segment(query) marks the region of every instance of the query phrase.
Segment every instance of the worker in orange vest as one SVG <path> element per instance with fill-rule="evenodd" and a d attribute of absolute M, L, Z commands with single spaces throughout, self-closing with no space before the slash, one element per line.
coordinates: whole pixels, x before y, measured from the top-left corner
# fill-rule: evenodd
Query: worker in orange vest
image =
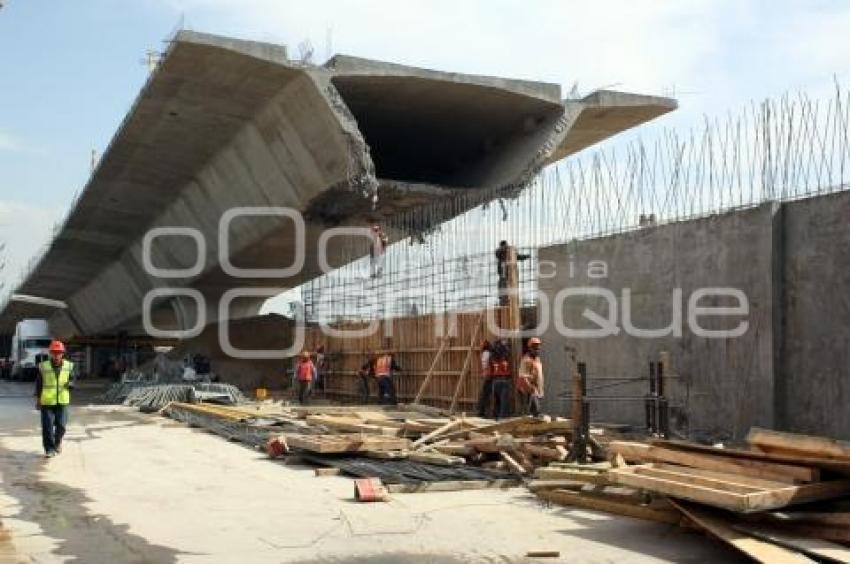
<path fill-rule="evenodd" d="M 378 397 L 379 403 L 397 404 L 397 401 L 395 388 L 393 380 L 394 372 L 401 370 L 391 353 L 385 353 L 378 356 L 375 362 L 374 374 L 378 383 Z"/>
<path fill-rule="evenodd" d="M 316 376 L 316 368 L 312 360 L 308 351 L 303 351 L 300 356 L 295 368 L 295 373 L 297 385 L 299 403 L 304 406 L 309 400 L 311 392 L 311 384 Z"/>
<path fill-rule="evenodd" d="M 522 404 L 526 406 L 530 414 L 536 417 L 540 415 L 540 401 L 543 397 L 544 393 L 543 366 L 539 356 L 539 349 L 542 341 L 536 337 L 532 337 L 528 342 L 528 350 L 521 360 L 519 371 L 519 377 L 517 381 L 517 389 L 522 400 Z"/>
<path fill-rule="evenodd" d="M 491 348 L 489 341 L 485 339 L 481 344 L 480 353 L 480 358 L 481 374 L 483 378 L 482 388 L 480 393 L 478 405 L 478 417 L 487 417 L 487 413 L 491 410 L 493 402 L 493 381 L 490 368 Z"/>
<path fill-rule="evenodd" d="M 512 383 L 512 373 L 510 363 L 510 353 L 507 345 L 502 340 L 498 340 L 492 344 L 491 350 L 489 374 L 492 381 L 492 386 L 495 403 L 494 416 L 497 420 L 509 416 L 511 410 L 510 407 Z"/>

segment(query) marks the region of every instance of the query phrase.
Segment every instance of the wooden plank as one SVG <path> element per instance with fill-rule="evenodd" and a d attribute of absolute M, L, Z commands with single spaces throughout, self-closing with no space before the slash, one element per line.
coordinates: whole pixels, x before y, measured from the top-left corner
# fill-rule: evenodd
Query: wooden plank
<path fill-rule="evenodd" d="M 397 450 L 376 451 L 370 450 L 365 452 L 365 456 L 375 459 L 384 460 L 399 460 L 408 458 L 408 451 Z"/>
<path fill-rule="evenodd" d="M 566 505 L 647 520 L 670 524 L 678 524 L 681 518 L 677 512 L 666 509 L 659 509 L 648 506 L 602 498 L 573 491 L 565 490 L 544 490 L 536 493 L 539 498 L 557 504 Z"/>
<path fill-rule="evenodd" d="M 447 346 L 452 334 L 455 332 L 457 323 L 457 318 L 453 316 L 452 319 L 453 323 L 452 327 L 443 338 L 441 345 L 434 357 L 425 378 L 420 387 L 414 399 L 413 404 L 419 404 L 425 391 L 427 388 L 434 374 L 433 373 L 442 356 L 444 351 Z"/>
<path fill-rule="evenodd" d="M 562 447 L 556 448 L 552 448 L 525 443 L 520 445 L 520 448 L 525 454 L 538 457 L 544 461 L 561 461 L 566 459 L 568 452 Z"/>
<path fill-rule="evenodd" d="M 720 540 L 728 544 L 747 556 L 758 562 L 766 564 L 794 564 L 815 562 L 799 552 L 774 545 L 770 543 L 752 537 L 735 530 L 720 514 L 693 504 L 671 500 L 670 503 L 679 510 L 699 527 Z"/>
<path fill-rule="evenodd" d="M 353 432 L 391 436 L 397 436 L 399 433 L 399 429 L 367 424 L 356 418 L 352 417 L 345 417 L 326 415 L 308 415 L 306 418 L 307 423 L 311 425 L 321 425 L 336 430 L 348 432 Z"/>
<path fill-rule="evenodd" d="M 537 478 L 549 480 L 568 480 L 601 485 L 610 483 L 605 472 L 598 472 L 581 470 L 550 468 L 543 467 L 535 469 L 534 476 Z"/>
<path fill-rule="evenodd" d="M 507 465 L 510 470 L 515 473 L 519 475 L 525 475 L 526 471 L 524 467 L 518 463 L 515 459 L 505 452 L 500 452 L 500 456 Z"/>
<path fill-rule="evenodd" d="M 408 459 L 412 461 L 421 462 L 444 466 L 449 466 L 462 465 L 466 463 L 465 458 L 454 456 L 431 452 L 425 452 L 413 451 L 408 453 Z"/>
<path fill-rule="evenodd" d="M 650 467 L 656 470 L 672 472 L 681 475 L 685 475 L 705 479 L 709 479 L 724 484 L 728 484 L 737 487 L 742 487 L 747 488 L 753 491 L 761 491 L 769 489 L 780 489 L 794 485 L 786 482 L 765 480 L 743 475 L 720 472 L 663 463 L 651 463 L 640 467 Z"/>
<path fill-rule="evenodd" d="M 696 453 L 656 446 L 644 443 L 621 441 L 612 441 L 608 446 L 609 450 L 621 454 L 627 461 L 650 462 L 667 462 L 680 465 L 717 471 L 742 474 L 762 479 L 789 482 L 812 482 L 820 479 L 820 470 L 816 468 L 720 456 L 707 453 Z"/>
<path fill-rule="evenodd" d="M 454 443 L 435 445 L 434 450 L 441 453 L 456 456 L 464 456 L 462 457 L 472 456 L 476 451 L 471 447 L 462 444 Z"/>
<path fill-rule="evenodd" d="M 360 452 L 380 450 L 408 450 L 411 442 L 407 439 L 401 438 L 382 437 L 371 435 L 304 435 L 288 434 L 286 438 L 287 445 L 291 448 L 298 448 L 314 452 L 323 453 Z"/>
<path fill-rule="evenodd" d="M 537 549 L 527 550 L 525 557 L 530 558 L 558 558 L 561 554 L 559 550 Z"/>
<path fill-rule="evenodd" d="M 826 469 L 850 476 L 850 462 L 841 461 L 833 459 L 817 458 L 799 455 L 790 455 L 729 448 L 720 448 L 697 444 L 687 441 L 674 440 L 652 439 L 650 444 L 682 450 L 709 453 L 713 455 L 790 464 L 794 465 L 809 466 Z"/>
<path fill-rule="evenodd" d="M 611 462 L 604 461 L 602 462 L 585 463 L 571 462 L 551 462 L 549 465 L 550 468 L 561 468 L 582 470 L 609 471 L 612 467 Z"/>
<path fill-rule="evenodd" d="M 414 484 L 390 484 L 386 486 L 390 493 L 409 493 L 432 492 L 442 492 L 472 490 L 502 488 L 500 489 L 516 487 L 522 483 L 518 480 L 512 479 L 498 479 L 494 480 L 441 481 L 429 482 L 422 482 Z"/>
<path fill-rule="evenodd" d="M 474 352 L 476 349 L 476 344 L 479 336 L 484 315 L 484 311 L 482 311 L 477 318 L 476 328 L 470 343 L 469 351 L 465 359 L 463 367 L 455 389 L 449 411 L 450 413 L 454 413 L 462 387 L 469 369 L 470 362 Z"/>
<path fill-rule="evenodd" d="M 679 482 L 679 481 L 638 474 L 633 471 L 634 467 L 610 470 L 608 474 L 610 482 L 649 490 L 674 497 L 698 502 L 739 512 L 744 512 L 748 510 L 747 499 L 746 495 L 709 487 Z"/>
<path fill-rule="evenodd" d="M 798 504 L 835 498 L 850 494 L 850 480 L 833 480 L 792 486 L 777 490 L 748 495 L 751 499 L 750 504 L 754 510 L 761 510 L 774 509 L 793 504 Z"/>
<path fill-rule="evenodd" d="M 767 452 L 774 450 L 818 458 L 830 458 L 850 462 L 850 442 L 824 437 L 782 432 L 754 427 L 750 431 L 747 437 L 747 442 L 752 446 L 757 447 Z"/>
<path fill-rule="evenodd" d="M 533 480 L 526 485 L 531 492 L 536 492 L 545 490 L 562 489 L 581 489 L 585 484 L 584 482 L 565 479 L 544 479 L 540 480 Z"/>
<path fill-rule="evenodd" d="M 754 524 L 735 524 L 734 528 L 744 533 L 780 546 L 804 553 L 815 558 L 830 561 L 850 564 L 850 549 L 839 544 L 821 539 L 796 536 L 772 528 Z"/>
<path fill-rule="evenodd" d="M 413 447 L 416 448 L 454 429 L 463 423 L 462 419 L 458 419 L 449 421 L 443 425 L 420 438 L 413 442 Z"/>
<path fill-rule="evenodd" d="M 782 484 L 776 489 L 759 489 L 755 486 L 735 482 L 735 476 L 729 476 L 728 481 L 714 477 L 705 477 L 686 472 L 673 470 L 669 467 L 659 468 L 650 464 L 609 470 L 608 476 L 612 482 L 649 490 L 675 497 L 698 502 L 739 512 L 751 512 L 775 509 L 794 503 L 802 503 L 840 496 L 850 492 L 850 480 L 840 480 L 797 485 Z"/>

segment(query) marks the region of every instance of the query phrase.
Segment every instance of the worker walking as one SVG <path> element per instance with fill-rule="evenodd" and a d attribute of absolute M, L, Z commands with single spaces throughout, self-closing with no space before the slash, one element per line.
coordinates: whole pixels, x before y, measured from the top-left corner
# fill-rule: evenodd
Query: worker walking
<path fill-rule="evenodd" d="M 316 368 L 312 360 L 308 351 L 303 351 L 296 365 L 295 372 L 297 386 L 298 400 L 301 405 L 306 405 L 310 398 L 312 387 L 312 383 L 316 376 Z"/>
<path fill-rule="evenodd" d="M 377 356 L 375 363 L 374 373 L 378 383 L 378 399 L 381 404 L 387 403 L 393 405 L 397 403 L 396 393 L 393 378 L 395 371 L 400 371 L 401 369 L 390 352 Z"/>
<path fill-rule="evenodd" d="M 481 392 L 479 397 L 478 408 L 478 416 L 483 418 L 487 417 L 487 413 L 490 412 L 493 406 L 493 380 L 491 376 L 490 364 L 491 354 L 491 346 L 488 340 L 484 340 L 481 345 L 480 359 L 481 373 L 483 380 Z"/>
<path fill-rule="evenodd" d="M 42 439 L 45 456 L 49 458 L 61 453 L 63 440 L 66 430 L 70 400 L 70 391 L 74 383 L 74 364 L 64 359 L 65 347 L 61 341 L 55 340 L 50 343 L 48 350 L 50 358 L 40 364 L 35 384 L 35 406 L 41 413 Z"/>
<path fill-rule="evenodd" d="M 510 407 L 512 383 L 512 373 L 510 365 L 510 354 L 507 346 L 502 340 L 498 340 L 491 346 L 490 365 L 490 377 L 492 380 L 492 388 L 495 401 L 494 417 L 498 420 L 509 416 L 511 411 Z"/>
<path fill-rule="evenodd" d="M 517 383 L 517 388 L 522 400 L 522 404 L 527 407 L 528 411 L 531 415 L 536 417 L 540 415 L 540 401 L 543 397 L 544 393 L 544 386 L 542 362 L 539 357 L 539 349 L 542 341 L 536 337 L 532 337 L 528 342 L 528 350 L 520 362 L 519 377 Z"/>

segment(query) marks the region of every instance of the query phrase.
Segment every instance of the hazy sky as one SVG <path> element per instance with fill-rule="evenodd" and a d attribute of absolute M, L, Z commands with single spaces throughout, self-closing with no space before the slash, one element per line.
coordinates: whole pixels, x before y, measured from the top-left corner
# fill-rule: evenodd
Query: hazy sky
<path fill-rule="evenodd" d="M 64 214 L 74 193 L 83 187 L 89 174 L 91 150 L 103 150 L 143 84 L 147 71 L 141 61 L 147 49 L 157 49 L 181 21 L 190 29 L 287 44 L 295 55 L 302 40 L 310 39 L 318 62 L 337 52 L 445 70 L 543 80 L 562 84 L 565 94 L 576 82 L 581 93 L 605 86 L 627 91 L 678 96 L 682 108 L 642 132 L 650 138 L 654 126 L 687 127 L 698 122 L 703 114 L 713 115 L 736 109 L 752 100 L 800 90 L 817 95 L 832 87 L 834 74 L 845 88 L 850 84 L 850 1 L 668 0 L 577 1 L 433 0 L 426 1 L 152 0 L 6 0 L 0 14 L 0 241 L 7 241 L 7 267 L 0 277 L 17 278 L 18 271 L 48 238 L 50 224 Z"/>

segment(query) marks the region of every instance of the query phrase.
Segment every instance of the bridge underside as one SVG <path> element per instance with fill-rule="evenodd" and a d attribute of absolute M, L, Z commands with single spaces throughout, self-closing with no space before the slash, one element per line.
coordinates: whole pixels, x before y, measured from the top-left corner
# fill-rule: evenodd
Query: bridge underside
<path fill-rule="evenodd" d="M 600 91 L 582 100 L 561 100 L 558 85 L 433 71 L 338 55 L 320 67 L 289 61 L 284 47 L 184 31 L 178 34 L 118 130 L 82 194 L 41 259 L 15 292 L 65 302 L 64 310 L 11 300 L 0 311 L 0 333 L 9 333 L 21 317 L 49 317 L 56 335 L 100 334 L 138 326 L 145 296 L 154 288 L 181 287 L 196 289 L 206 298 L 209 322 L 216 321 L 219 296 L 236 287 L 292 288 L 320 274 L 316 250 L 320 233 L 329 226 L 362 226 L 459 194 L 489 194 L 495 189 L 523 187 L 542 166 L 676 108 L 672 99 Z M 235 277 L 228 274 L 219 261 L 219 222 L 229 209 L 258 206 L 291 208 L 303 214 L 306 226 L 306 265 L 296 273 L 273 278 Z M 280 268 L 291 264 L 296 247 L 292 220 L 280 217 L 243 217 L 233 220 L 227 235 L 230 262 L 241 268 Z M 185 235 L 162 236 L 151 245 L 150 260 L 159 269 L 198 269 L 171 279 L 153 275 L 143 263 L 143 238 L 152 228 L 189 227 L 205 241 L 200 256 L 197 241 Z M 186 326 L 188 316 L 182 301 L 157 301 L 156 323 L 165 328 Z M 351 260 L 352 241 L 340 236 L 331 243 L 329 262 L 337 267 Z M 245 299 L 231 314 L 253 315 L 264 298 Z"/>

